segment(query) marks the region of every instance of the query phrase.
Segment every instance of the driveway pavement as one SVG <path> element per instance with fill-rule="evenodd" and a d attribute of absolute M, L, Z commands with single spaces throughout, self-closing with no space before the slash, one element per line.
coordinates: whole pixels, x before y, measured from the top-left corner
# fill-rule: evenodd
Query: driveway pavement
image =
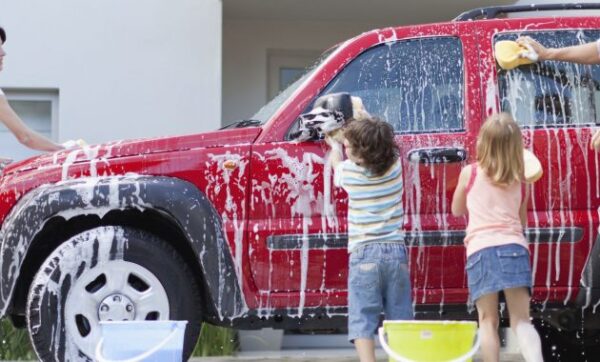
<path fill-rule="evenodd" d="M 234 357 L 207 357 L 190 359 L 190 362 L 259 362 L 263 361 L 274 362 L 312 362 L 316 361 L 339 362 L 353 362 L 357 360 L 354 350 L 349 348 L 345 349 L 313 349 L 291 350 L 285 350 L 273 352 L 243 352 Z M 503 352 L 501 356 L 500 362 L 525 362 L 520 354 Z M 388 360 L 383 350 L 377 350 L 378 362 L 387 362 Z M 481 358 L 476 356 L 473 361 L 476 362 L 484 362 Z"/>
<path fill-rule="evenodd" d="M 190 359 L 189 362 L 261 362 L 265 361 L 270 362 L 326 362 L 353 362 L 357 361 L 354 349 L 304 349 L 302 350 L 286 350 L 274 352 L 244 352 L 232 357 L 198 357 Z M 525 362 L 520 354 L 510 353 L 501 353 L 501 357 L 500 362 Z M 388 362 L 387 358 L 382 350 L 377 350 L 377 357 L 378 362 Z M 484 362 L 480 357 L 476 356 L 473 360 L 475 362 Z M 5 361 L 1 360 L 0 362 L 18 362 L 16 361 Z"/>

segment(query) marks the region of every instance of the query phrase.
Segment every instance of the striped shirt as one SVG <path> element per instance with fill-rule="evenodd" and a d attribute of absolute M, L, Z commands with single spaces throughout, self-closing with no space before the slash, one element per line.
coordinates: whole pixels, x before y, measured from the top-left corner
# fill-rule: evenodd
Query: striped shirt
<path fill-rule="evenodd" d="M 357 165 L 348 159 L 338 165 L 335 170 L 334 182 L 336 186 L 344 188 L 348 195 L 348 251 L 352 252 L 362 244 L 372 242 L 396 242 L 404 240 L 403 223 L 403 207 L 402 202 L 403 192 L 402 169 L 400 159 L 382 175 L 375 177 L 366 169 Z"/>

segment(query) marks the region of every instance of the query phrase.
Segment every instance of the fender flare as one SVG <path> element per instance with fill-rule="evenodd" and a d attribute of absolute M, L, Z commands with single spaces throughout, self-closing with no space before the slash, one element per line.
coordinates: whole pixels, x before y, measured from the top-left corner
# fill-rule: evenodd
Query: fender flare
<path fill-rule="evenodd" d="M 23 263 L 36 234 L 42 230 L 46 221 L 55 216 L 61 216 L 67 219 L 78 215 L 97 214 L 101 217 L 111 210 L 135 208 L 142 210 L 153 209 L 168 213 L 179 225 L 198 258 L 209 297 L 220 320 L 236 318 L 247 310 L 241 289 L 230 249 L 223 232 L 221 220 L 216 210 L 206 196 L 191 183 L 177 178 L 157 176 L 127 175 L 92 178 L 85 178 L 44 185 L 30 191 L 19 200 L 5 219 L 0 232 L 0 316 L 4 316 L 11 302 Z"/>

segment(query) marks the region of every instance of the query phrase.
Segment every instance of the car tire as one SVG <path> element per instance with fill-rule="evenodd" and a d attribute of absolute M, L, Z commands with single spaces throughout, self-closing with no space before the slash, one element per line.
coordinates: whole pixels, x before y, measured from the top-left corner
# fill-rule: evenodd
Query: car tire
<path fill-rule="evenodd" d="M 27 321 L 30 337 L 40 361 L 94 361 L 94 349 L 100 337 L 100 320 L 187 320 L 183 353 L 184 361 L 191 355 L 201 328 L 201 300 L 198 288 L 191 273 L 178 253 L 166 241 L 146 232 L 121 226 L 103 226 L 80 233 L 62 244 L 43 262 L 31 285 L 27 302 Z"/>

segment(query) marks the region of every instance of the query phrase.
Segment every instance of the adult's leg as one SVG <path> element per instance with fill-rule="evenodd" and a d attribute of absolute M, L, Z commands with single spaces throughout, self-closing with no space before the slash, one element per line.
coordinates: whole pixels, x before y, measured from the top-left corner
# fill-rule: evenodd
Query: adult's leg
<path fill-rule="evenodd" d="M 505 289 L 504 292 L 506 298 L 509 314 L 511 328 L 517 337 L 523 356 L 527 362 L 543 362 L 541 346 L 541 341 L 539 335 L 531 323 L 530 318 L 530 297 L 527 288 L 523 287 Z"/>
<path fill-rule="evenodd" d="M 476 305 L 478 313 L 479 323 L 479 329 L 481 345 L 482 355 L 485 362 L 499 362 L 499 355 L 500 343 L 498 333 L 499 320 L 498 311 L 498 293 L 490 293 L 482 296 L 476 301 Z"/>
<path fill-rule="evenodd" d="M 360 362 L 376 362 L 375 351 L 375 347 L 374 340 L 366 338 L 358 338 L 354 340 L 355 347 L 359 356 Z"/>

